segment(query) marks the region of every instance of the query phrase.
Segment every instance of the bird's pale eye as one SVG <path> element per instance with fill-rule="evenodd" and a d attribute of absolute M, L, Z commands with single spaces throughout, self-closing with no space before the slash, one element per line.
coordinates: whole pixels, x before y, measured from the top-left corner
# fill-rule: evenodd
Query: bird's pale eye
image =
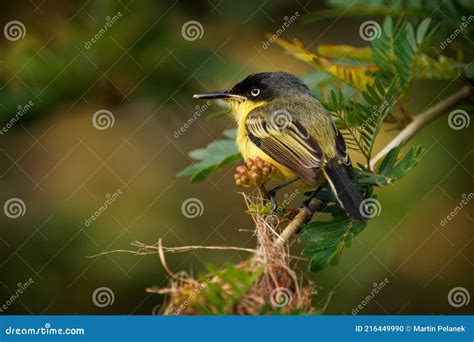
<path fill-rule="evenodd" d="M 255 97 L 259 95 L 260 93 L 260 89 L 256 88 L 253 88 L 251 91 L 251 95 Z"/>

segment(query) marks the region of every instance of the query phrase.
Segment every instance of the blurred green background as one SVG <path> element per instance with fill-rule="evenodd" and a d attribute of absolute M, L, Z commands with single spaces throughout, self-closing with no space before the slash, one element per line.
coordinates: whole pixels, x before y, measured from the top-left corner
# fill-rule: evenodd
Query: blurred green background
<path fill-rule="evenodd" d="M 224 129 L 233 127 L 233 121 L 226 116 L 209 122 L 204 116 L 220 109 L 213 104 L 177 138 L 173 134 L 191 118 L 196 110 L 191 94 L 207 90 L 227 88 L 252 72 L 285 70 L 305 77 L 312 71 L 311 67 L 286 54 L 275 43 L 264 49 L 265 33 L 274 33 L 291 16 L 298 12 L 300 18 L 283 33 L 282 38 L 297 37 L 312 48 L 320 44 L 366 45 L 357 32 L 365 17 L 330 19 L 304 24 L 305 15 L 329 8 L 324 3 L 313 1 L 179 1 L 87 1 L 1 2 L 1 28 L 13 20 L 21 21 L 25 28 L 24 38 L 12 41 L 0 36 L 0 119 L 3 126 L 32 100 L 33 105 L 0 138 L 0 204 L 17 197 L 25 203 L 25 214 L 15 219 L 0 214 L 0 305 L 7 302 L 30 277 L 34 281 L 2 314 L 150 314 L 158 310 L 164 298 L 144 291 L 149 286 L 167 286 L 168 279 L 157 255 L 139 256 L 118 253 L 88 258 L 103 251 L 131 248 L 133 240 L 154 245 L 161 237 L 165 246 L 200 245 L 227 245 L 254 248 L 251 218 L 244 214 L 245 206 L 232 177 L 233 167 L 225 168 L 201 183 L 191 185 L 185 178 L 176 178 L 175 174 L 192 162 L 186 153 L 219 137 Z M 452 130 L 444 116 L 433 123 L 411 142 L 422 144 L 426 149 L 419 166 L 401 181 L 379 192 L 383 211 L 343 254 L 340 265 L 307 276 L 319 286 L 314 304 L 325 303 L 331 292 L 332 296 L 327 308 L 327 314 L 350 314 L 371 292 L 374 284 L 388 279 L 390 283 L 361 309 L 359 314 L 466 314 L 473 304 L 455 308 L 448 303 L 448 292 L 459 285 L 472 293 L 473 285 L 472 238 L 472 203 L 464 208 L 444 228 L 440 223 L 472 189 L 472 128 Z M 207 263 L 217 265 L 246 258 L 248 254 L 229 251 L 196 251 L 166 255 L 170 268 L 176 272 L 183 270 L 196 274 L 205 271 Z M 421 111 L 454 91 L 460 85 L 443 81 L 418 81 L 414 87 L 409 109 L 413 113 Z M 194 219 L 184 218 L 180 206 L 187 198 L 199 198 L 204 208 L 202 215 Z M 93 304 L 92 294 L 98 287 L 109 287 L 114 295 L 114 304 L 101 308 Z M 104 130 L 95 129 L 91 119 L 98 110 L 108 110 L 113 114 L 114 126 Z M 182 27 L 192 19 L 202 24 L 202 37 L 192 41 L 183 38 Z M 85 221 L 118 189 L 123 193 L 91 224 L 86 226 Z M 378 147 L 383 146 L 396 132 L 381 134 Z M 87 49 L 86 44 L 98 33 L 100 38 Z M 105 33 L 98 32 L 113 20 Z M 296 242 L 293 246 L 297 254 L 301 247 Z"/>

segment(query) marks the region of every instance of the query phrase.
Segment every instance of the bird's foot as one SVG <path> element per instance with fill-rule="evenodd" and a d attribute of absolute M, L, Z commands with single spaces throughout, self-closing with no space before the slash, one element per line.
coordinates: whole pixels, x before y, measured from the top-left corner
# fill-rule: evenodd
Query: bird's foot
<path fill-rule="evenodd" d="M 304 203 L 300 206 L 306 211 L 307 215 L 307 217 L 305 221 L 304 222 L 305 224 L 309 222 L 312 218 L 314 214 L 314 211 L 309 207 L 308 203 L 302 202 Z"/>
<path fill-rule="evenodd" d="M 275 166 L 262 160 L 262 159 L 258 157 L 254 159 L 248 158 L 245 164 L 237 166 L 234 176 L 235 181 L 238 186 L 249 188 L 252 187 L 258 187 L 264 184 L 270 180 L 274 176 L 277 171 Z"/>
<path fill-rule="evenodd" d="M 303 202 L 303 204 L 299 207 L 306 211 L 307 215 L 306 219 L 304 221 L 297 230 L 295 234 L 299 234 L 301 231 L 311 220 L 313 218 L 314 212 L 309 206 L 307 203 Z"/>

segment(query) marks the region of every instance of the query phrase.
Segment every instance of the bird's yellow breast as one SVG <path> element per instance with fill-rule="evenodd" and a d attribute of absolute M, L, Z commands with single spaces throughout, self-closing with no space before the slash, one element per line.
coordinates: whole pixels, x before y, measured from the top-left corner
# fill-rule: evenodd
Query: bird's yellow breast
<path fill-rule="evenodd" d="M 244 101 L 243 102 L 231 101 L 231 108 L 234 118 L 237 123 L 237 133 L 236 144 L 245 161 L 249 158 L 254 159 L 258 157 L 266 162 L 276 166 L 279 170 L 284 179 L 294 177 L 294 173 L 276 161 L 265 153 L 251 141 L 248 135 L 246 125 L 246 121 L 249 113 L 256 108 L 265 105 L 265 101 L 260 102 Z"/>

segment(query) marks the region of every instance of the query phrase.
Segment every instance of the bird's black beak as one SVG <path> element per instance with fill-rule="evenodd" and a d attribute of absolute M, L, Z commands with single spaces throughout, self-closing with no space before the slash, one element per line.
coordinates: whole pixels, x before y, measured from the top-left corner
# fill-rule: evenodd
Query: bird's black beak
<path fill-rule="evenodd" d="M 231 99 L 242 100 L 246 100 L 248 99 L 244 96 L 233 94 L 227 91 L 209 91 L 211 92 L 202 93 L 193 95 L 193 98 L 198 99 Z"/>

